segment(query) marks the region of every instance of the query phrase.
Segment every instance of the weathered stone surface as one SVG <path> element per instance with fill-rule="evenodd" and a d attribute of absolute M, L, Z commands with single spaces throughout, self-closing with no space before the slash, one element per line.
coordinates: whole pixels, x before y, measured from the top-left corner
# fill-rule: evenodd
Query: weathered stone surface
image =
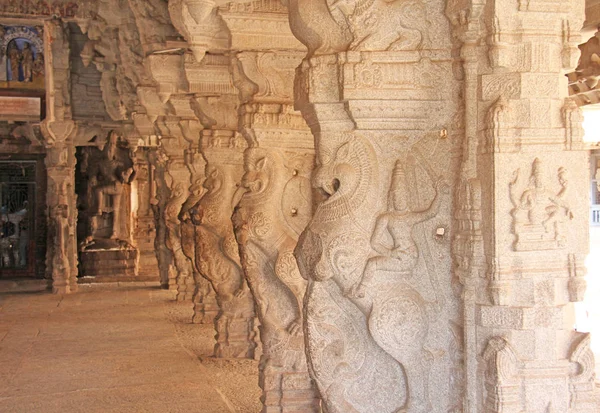
<path fill-rule="evenodd" d="M 223 130 L 203 131 L 202 144 L 202 153 L 206 161 L 206 179 L 204 185 L 206 193 L 192 210 L 192 219 L 195 225 L 196 265 L 202 276 L 209 280 L 215 292 L 220 311 L 215 321 L 216 334 L 215 357 L 232 357 L 253 358 L 256 346 L 254 327 L 254 302 L 241 268 L 238 249 L 231 220 L 235 199 L 236 189 L 240 184 L 243 172 L 243 152 L 244 146 L 242 138 Z"/>
<path fill-rule="evenodd" d="M 318 165 L 312 181 L 325 195 L 295 250 L 302 274 L 309 280 L 305 305 L 307 353 L 312 373 L 328 412 L 445 412 L 460 408 L 462 388 L 460 365 L 459 301 L 450 283 L 450 244 L 452 233 L 452 202 L 449 189 L 457 174 L 460 131 L 455 123 L 459 107 L 459 85 L 453 77 L 449 27 L 438 3 L 366 2 L 340 2 L 333 5 L 324 2 L 290 1 L 291 30 L 310 50 L 297 73 L 296 103 L 314 132 Z"/>

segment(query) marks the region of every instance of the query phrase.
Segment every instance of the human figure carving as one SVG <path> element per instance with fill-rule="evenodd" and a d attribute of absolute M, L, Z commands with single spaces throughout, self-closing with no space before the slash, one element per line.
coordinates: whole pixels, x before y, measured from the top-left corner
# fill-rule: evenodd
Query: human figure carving
<path fill-rule="evenodd" d="M 402 288 L 392 297 L 373 297 L 371 305 L 359 304 L 368 310 L 370 332 L 377 343 L 403 366 L 408 382 L 408 399 L 406 407 L 408 413 L 424 413 L 430 411 L 428 388 L 428 363 L 433 355 L 424 347 L 428 329 L 427 312 L 430 308 L 413 286 L 412 280 L 419 256 L 419 249 L 412 233 L 415 225 L 435 217 L 438 213 L 441 204 L 442 194 L 448 194 L 449 188 L 443 179 L 439 178 L 434 185 L 436 193 L 430 205 L 425 210 L 411 211 L 408 203 L 409 195 L 404 168 L 401 161 L 397 161 L 393 171 L 388 203 L 388 211 L 378 216 L 371 240 L 371 247 L 379 254 L 368 259 L 362 277 L 348 292 L 348 296 L 355 299 L 363 299 L 369 289 L 375 287 L 373 283 L 376 277 L 383 272 L 391 272 L 398 277 L 398 285 Z M 412 314 L 406 317 L 392 315 L 394 322 L 384 321 L 390 311 L 402 314 Z M 399 336 L 405 337 L 400 346 L 393 339 Z M 386 241 L 389 236 L 393 242 L 391 246 Z"/>
<path fill-rule="evenodd" d="M 19 81 L 19 66 L 22 58 L 21 53 L 17 46 L 17 45 L 14 41 L 9 44 L 8 49 L 7 55 L 10 60 L 11 72 L 11 76 L 10 80 L 15 81 Z"/>
<path fill-rule="evenodd" d="M 24 82 L 31 82 L 32 80 L 34 61 L 33 51 L 30 44 L 26 42 L 23 47 L 22 54 L 22 66 L 23 72 Z"/>
<path fill-rule="evenodd" d="M 133 163 L 130 158 L 122 153 L 123 149 L 119 148 L 119 137 L 115 131 L 111 131 L 108 136 L 108 140 L 97 159 L 89 159 L 87 173 L 89 177 L 89 189 L 91 193 L 90 205 L 91 227 L 90 235 L 86 241 L 88 243 L 93 240 L 97 229 L 97 218 L 105 212 L 113 214 L 112 225 L 110 236 L 111 239 L 117 239 L 119 235 L 119 228 L 121 221 L 121 199 L 125 185 L 128 185 L 134 177 Z M 112 201 L 110 207 L 105 204 L 105 197 L 111 197 Z"/>
<path fill-rule="evenodd" d="M 446 183 L 441 178 L 435 183 L 436 195 L 432 203 L 427 209 L 420 211 L 413 211 L 409 210 L 405 173 L 400 161 L 397 161 L 393 174 L 388 203 L 390 210 L 377 218 L 371 241 L 371 247 L 381 255 L 373 256 L 368 260 L 361 280 L 350 289 L 349 295 L 355 298 L 363 298 L 368 287 L 372 281 L 377 271 L 392 271 L 400 273 L 403 278 L 412 278 L 412 272 L 416 265 L 419 255 L 417 246 L 411 234 L 414 225 L 432 218 L 438 213 L 441 201 L 440 193 L 447 194 L 449 189 Z M 393 243 L 392 247 L 386 244 L 387 235 L 391 236 Z"/>

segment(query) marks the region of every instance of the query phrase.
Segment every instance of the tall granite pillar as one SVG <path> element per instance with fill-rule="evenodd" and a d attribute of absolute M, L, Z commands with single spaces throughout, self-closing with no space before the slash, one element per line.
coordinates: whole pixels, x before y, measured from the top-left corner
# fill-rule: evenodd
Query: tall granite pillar
<path fill-rule="evenodd" d="M 203 130 L 202 151 L 206 161 L 206 179 L 204 185 L 206 192 L 192 211 L 192 219 L 195 225 L 196 264 L 201 275 L 209 280 L 215 292 L 220 311 L 214 322 L 216 331 L 215 356 L 227 358 L 253 358 L 256 346 L 254 327 L 254 302 L 241 268 L 238 247 L 235 239 L 231 217 L 236 202 L 235 197 L 243 172 L 243 157 L 244 145 L 243 138 L 236 136 L 234 132 L 229 130 Z"/>
<path fill-rule="evenodd" d="M 47 204 L 48 212 L 48 236 L 46 265 L 53 281 L 52 286 L 53 292 L 63 294 L 77 291 L 77 240 L 76 236 L 77 210 L 75 188 L 75 146 L 72 139 L 75 128 L 74 122 L 70 121 L 42 123 L 42 129 L 46 142 L 47 153 L 45 162 L 47 171 L 48 181 Z"/>
<path fill-rule="evenodd" d="M 325 409 L 330 413 L 393 413 L 443 413 L 461 411 L 462 375 L 460 296 L 451 279 L 452 201 L 450 190 L 457 180 L 461 145 L 460 84 L 454 76 L 450 26 L 444 13 L 445 2 L 440 0 L 425 2 L 288 0 L 292 33 L 308 47 L 308 54 L 296 72 L 296 103 L 314 134 L 317 159 L 312 183 L 324 196 L 299 241 L 296 253 L 301 274 L 309 280 L 304 303 L 304 326 L 310 374 L 317 384 Z"/>
<path fill-rule="evenodd" d="M 44 22 L 44 51 L 47 79 L 46 87 L 49 92 L 46 101 L 47 114 L 41 128 L 47 149 L 46 164 L 48 180 L 47 202 L 48 212 L 48 237 L 46 261 L 46 268 L 53 281 L 53 292 L 63 294 L 77 291 L 77 243 L 76 234 L 77 212 L 75 189 L 75 146 L 73 142 L 76 126 L 72 120 L 71 107 L 70 54 L 68 29 L 61 20 L 55 19 Z"/>
<path fill-rule="evenodd" d="M 556 2 L 497 2 L 487 5 L 473 3 L 448 5 L 447 13 L 454 27 L 456 49 L 464 62 L 455 68 L 464 74 L 465 130 L 460 185 L 457 194 L 457 236 L 455 240 L 455 265 L 464 290 L 463 316 L 467 389 L 464 412 L 592 412 L 598 410 L 598 393 L 594 391 L 594 360 L 589 335 L 575 332 L 573 302 L 582 300 L 585 289 L 584 262 L 588 249 L 588 155 L 582 144 L 581 118 L 576 104 L 567 97 L 566 71 L 575 68 L 584 1 Z"/>
<path fill-rule="evenodd" d="M 305 228 L 312 214 L 312 192 L 310 177 L 314 164 L 314 143 L 312 135 L 301 114 L 293 109 L 293 89 L 295 69 L 300 63 L 305 53 L 305 47 L 294 38 L 289 28 L 287 9 L 278 1 L 273 0 L 254 4 L 252 8 L 232 3 L 218 11 L 231 32 L 232 48 L 235 52 L 233 63 L 234 82 L 240 93 L 239 130 L 249 144 L 244 153 L 244 170 L 240 190 L 243 194 L 234 214 L 233 219 L 244 274 L 256 303 L 263 352 L 259 368 L 259 383 L 263 391 L 263 413 L 319 412 L 320 406 L 317 391 L 309 375 L 306 361 L 303 328 L 303 305 L 307 282 L 300 274 L 293 252 L 300 234 Z M 253 41 L 248 45 L 248 37 L 253 35 Z"/>

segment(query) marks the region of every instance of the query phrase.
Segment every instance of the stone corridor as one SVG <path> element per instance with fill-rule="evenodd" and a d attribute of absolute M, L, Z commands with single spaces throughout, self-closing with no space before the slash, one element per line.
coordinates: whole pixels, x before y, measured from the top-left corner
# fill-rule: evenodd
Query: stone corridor
<path fill-rule="evenodd" d="M 218 360 L 211 357 L 214 331 L 212 325 L 192 325 L 188 323 L 192 315 L 191 303 L 174 303 L 168 292 L 150 285 L 143 287 L 124 286 L 84 287 L 80 294 L 63 296 L 46 293 L 0 293 L 0 413 L 47 413 L 62 412 L 111 413 L 190 412 L 223 413 L 236 412 L 251 413 L 260 411 L 260 390 L 257 383 L 258 366 L 254 360 Z"/>

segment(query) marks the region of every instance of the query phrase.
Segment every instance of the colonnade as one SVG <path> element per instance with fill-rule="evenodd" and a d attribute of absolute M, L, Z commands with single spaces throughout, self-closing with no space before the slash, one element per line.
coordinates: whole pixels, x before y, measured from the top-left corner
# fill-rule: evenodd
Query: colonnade
<path fill-rule="evenodd" d="M 83 4 L 74 19 L 90 39 L 85 55 L 102 71 L 102 92 L 107 111 L 135 147 L 157 136 L 161 144 L 148 155 L 156 181 L 157 258 L 162 281 L 179 299 L 194 301 L 196 322 L 215 323 L 217 357 L 254 358 L 257 346 L 261 346 L 260 380 L 264 412 L 456 412 L 593 412 L 599 409 L 589 335 L 573 332 L 573 303 L 582 299 L 587 238 L 587 165 L 577 106 L 567 95 L 566 73 L 576 67 L 584 2 L 525 1 L 277 0 L 236 1 L 204 0 L 105 0 Z M 48 201 L 54 228 L 49 260 L 56 293 L 75 291 L 77 267 L 74 245 L 73 164 L 72 141 L 78 127 L 69 112 L 68 45 L 61 21 L 51 20 L 46 24 L 48 67 L 52 74 L 50 109 L 44 128 L 49 150 L 47 175 L 57 188 Z"/>

